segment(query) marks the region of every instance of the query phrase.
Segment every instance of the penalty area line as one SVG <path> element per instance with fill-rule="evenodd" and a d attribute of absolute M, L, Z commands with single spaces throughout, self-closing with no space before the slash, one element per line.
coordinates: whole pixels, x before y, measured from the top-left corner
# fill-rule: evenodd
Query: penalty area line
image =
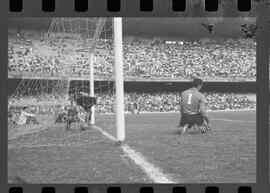
<path fill-rule="evenodd" d="M 164 174 L 159 168 L 155 166 L 151 163 L 146 160 L 146 159 L 141 153 L 137 152 L 131 148 L 131 147 L 126 144 L 123 144 L 120 146 L 123 151 L 127 157 L 129 157 L 135 164 L 139 166 L 148 177 L 155 183 L 168 183 L 173 184 L 171 183 L 176 183 L 167 176 L 169 175 Z M 111 140 L 115 142 L 117 142 L 117 139 L 101 128 L 97 127 L 98 126 L 94 126 L 92 127 L 99 131 L 103 134 L 103 135 L 107 137 Z"/>

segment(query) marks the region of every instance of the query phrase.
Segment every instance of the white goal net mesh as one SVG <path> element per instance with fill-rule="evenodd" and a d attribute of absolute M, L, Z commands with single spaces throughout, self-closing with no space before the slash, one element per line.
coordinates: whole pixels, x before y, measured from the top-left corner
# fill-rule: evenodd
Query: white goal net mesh
<path fill-rule="evenodd" d="M 15 90 L 9 97 L 8 102 L 9 114 L 8 137 L 9 141 L 8 148 L 21 148 L 47 146 L 61 146 L 94 144 L 100 142 L 104 142 L 104 138 L 95 131 L 91 129 L 82 131 L 82 123 L 85 119 L 85 109 L 81 106 L 75 103 L 78 119 L 71 124 L 71 129 L 66 131 L 65 117 L 71 107 L 71 95 L 75 102 L 81 95 L 80 93 L 89 95 L 90 91 L 89 71 L 90 55 L 92 52 L 94 56 L 94 90 L 96 101 L 95 109 L 96 119 L 96 126 L 105 126 L 109 130 L 113 130 L 115 120 L 113 114 L 115 109 L 114 96 L 115 96 L 113 68 L 113 57 L 108 61 L 108 52 L 113 52 L 113 38 L 112 23 L 111 19 L 103 18 L 54 18 L 50 26 L 48 32 L 43 36 L 41 41 L 32 40 L 33 51 L 23 58 L 24 65 L 30 66 L 31 71 L 21 73 L 23 77 Z M 11 44 L 16 48 L 13 38 L 9 38 L 9 45 Z"/>

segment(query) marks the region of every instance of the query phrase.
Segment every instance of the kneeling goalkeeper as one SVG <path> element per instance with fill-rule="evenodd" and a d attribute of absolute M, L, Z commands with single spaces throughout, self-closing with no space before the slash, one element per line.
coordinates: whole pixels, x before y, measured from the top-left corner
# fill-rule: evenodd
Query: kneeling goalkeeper
<path fill-rule="evenodd" d="M 181 97 L 180 110 L 181 114 L 181 118 L 180 122 L 178 126 L 179 129 L 178 134 L 181 134 L 186 132 L 188 128 L 195 127 L 196 127 L 196 130 L 201 130 L 202 132 L 210 129 L 210 123 L 207 113 L 206 115 L 205 104 L 205 99 L 204 95 L 199 91 L 202 89 L 203 82 L 201 79 L 195 78 L 192 83 L 193 87 L 183 92 L 182 91 Z"/>

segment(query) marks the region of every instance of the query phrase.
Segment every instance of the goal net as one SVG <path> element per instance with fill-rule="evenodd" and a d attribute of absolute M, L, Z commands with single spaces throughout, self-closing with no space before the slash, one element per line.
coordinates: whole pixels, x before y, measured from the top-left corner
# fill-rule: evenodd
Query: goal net
<path fill-rule="evenodd" d="M 23 61 L 23 65 L 29 66 L 26 71 L 22 70 L 21 74 L 23 78 L 8 99 L 9 116 L 8 133 L 8 148 L 19 148 L 45 146 L 66 146 L 73 145 L 94 144 L 106 140 L 93 129 L 89 129 L 85 122 L 90 113 L 89 124 L 94 124 L 105 129 L 113 135 L 116 135 L 115 130 L 115 103 L 114 58 L 112 58 L 114 48 L 113 39 L 113 29 L 112 20 L 107 18 L 54 18 L 47 32 L 43 37 L 31 39 L 32 43 L 33 51 L 22 58 L 15 59 Z M 68 110 L 75 108 L 78 115 L 73 120 L 68 131 L 66 121 L 70 115 Z M 9 43 L 16 49 L 16 45 L 14 38 L 9 38 Z M 93 97 L 97 100 L 94 106 L 87 99 Z M 18 39 L 22 37 L 14 37 Z"/>

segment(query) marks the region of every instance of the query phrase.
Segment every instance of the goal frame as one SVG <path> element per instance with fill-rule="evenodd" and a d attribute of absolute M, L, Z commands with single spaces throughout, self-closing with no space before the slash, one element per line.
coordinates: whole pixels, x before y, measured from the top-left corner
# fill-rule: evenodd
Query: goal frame
<path fill-rule="evenodd" d="M 114 18 L 113 18 L 114 48 L 114 64 L 116 95 L 116 125 L 117 141 L 123 142 L 125 139 L 125 121 L 124 100 L 124 88 L 123 65 L 123 43 L 122 38 L 123 34 L 122 29 L 122 18 L 120 17 L 116 17 Z M 90 96 L 94 98 L 94 56 L 93 51 L 91 52 L 89 51 L 94 49 L 92 48 L 85 48 L 76 50 L 78 52 L 90 52 L 90 63 L 89 67 L 90 73 L 89 79 L 90 83 Z M 91 110 L 91 124 L 95 125 L 95 107 L 93 106 Z"/>

